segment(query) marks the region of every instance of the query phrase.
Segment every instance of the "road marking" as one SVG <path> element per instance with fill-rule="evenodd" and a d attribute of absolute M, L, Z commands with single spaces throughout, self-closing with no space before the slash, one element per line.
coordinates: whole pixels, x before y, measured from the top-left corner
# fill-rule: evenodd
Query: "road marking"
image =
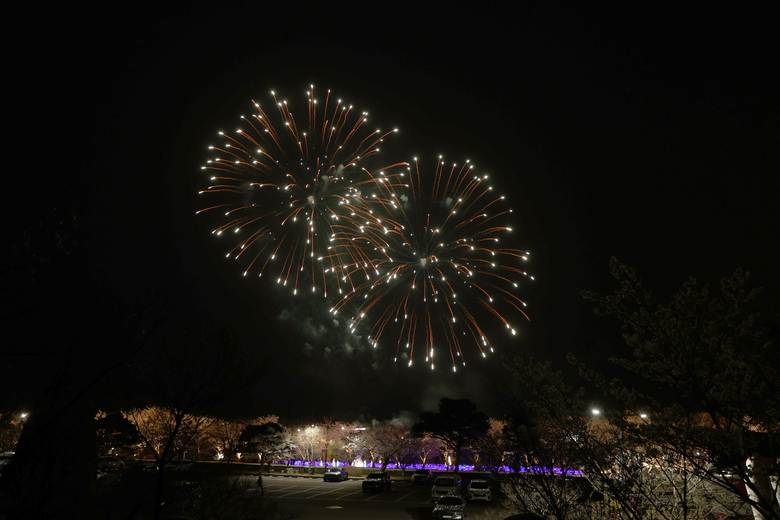
<path fill-rule="evenodd" d="M 398 502 L 404 499 L 409 496 L 411 496 L 417 494 L 416 492 L 410 492 L 395 500 L 395 502 Z"/>
<path fill-rule="evenodd" d="M 295 495 L 299 495 L 301 493 L 299 492 L 290 492 L 292 493 L 280 494 L 275 494 L 275 497 L 278 498 L 283 498 Z M 300 499 L 302 497 L 296 497 Z M 303 497 L 304 500 L 307 497 Z"/>
<path fill-rule="evenodd" d="M 344 497 L 339 497 L 341 500 L 341 498 L 345 498 L 354 495 L 361 495 L 365 494 L 361 491 L 356 491 L 354 492 L 348 493 L 343 496 Z"/>
<path fill-rule="evenodd" d="M 327 490 L 322 492 L 311 495 L 311 498 L 319 497 L 322 495 L 328 495 L 332 496 L 335 495 L 335 490 Z M 339 497 L 336 494 L 337 498 Z"/>

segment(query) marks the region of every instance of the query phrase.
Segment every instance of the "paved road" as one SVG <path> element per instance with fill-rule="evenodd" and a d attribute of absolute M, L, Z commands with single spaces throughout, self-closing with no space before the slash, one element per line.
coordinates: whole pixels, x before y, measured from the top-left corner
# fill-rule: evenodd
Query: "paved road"
<path fill-rule="evenodd" d="M 368 518 L 380 520 L 392 520 L 396 519 L 431 520 L 434 504 L 430 498 L 430 485 L 417 485 L 402 481 L 394 482 L 389 491 L 363 493 L 362 488 L 362 479 L 351 480 L 342 482 L 323 482 L 321 478 L 289 477 L 266 475 L 264 479 L 264 487 L 267 498 L 280 502 L 285 509 L 298 513 L 298 518 L 316 520 L 342 518 L 347 519 Z M 480 503 L 469 503 L 468 508 L 469 518 L 473 520 L 489 505 Z"/>

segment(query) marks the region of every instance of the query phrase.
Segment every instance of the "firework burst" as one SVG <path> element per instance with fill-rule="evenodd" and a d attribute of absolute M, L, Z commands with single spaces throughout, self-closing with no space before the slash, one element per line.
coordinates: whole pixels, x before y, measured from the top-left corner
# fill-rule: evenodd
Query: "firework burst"
<path fill-rule="evenodd" d="M 365 257 L 351 241 L 355 228 L 342 207 L 362 198 L 361 190 L 371 188 L 375 182 L 373 174 L 364 167 L 365 160 L 378 152 L 378 144 L 391 133 L 368 128 L 366 112 L 359 113 L 350 106 L 332 98 L 329 90 L 323 104 L 317 104 L 313 86 L 306 92 L 308 112 L 296 118 L 285 101 L 279 101 L 272 91 L 274 106 L 268 112 L 255 102 L 256 113 L 242 120 L 241 127 L 231 135 L 220 132 L 221 145 L 209 147 L 212 157 L 202 169 L 211 172 L 211 186 L 199 193 L 208 195 L 212 204 L 199 211 L 221 214 L 220 223 L 213 231 L 217 236 L 231 231 L 240 238 L 226 256 L 245 261 L 244 276 L 251 271 L 260 275 L 270 272 L 279 284 L 292 286 L 294 295 L 306 283 L 314 292 L 320 286 L 326 296 L 330 283 L 342 290 L 345 273 L 343 265 L 353 266 Z"/>
<path fill-rule="evenodd" d="M 417 351 L 424 347 L 425 360 L 434 368 L 434 355 L 438 352 L 448 353 L 454 370 L 460 365 L 465 366 L 463 347 L 474 343 L 483 357 L 494 349 L 485 329 L 498 322 L 514 335 L 516 330 L 509 320 L 527 316 L 524 311 L 525 304 L 515 293 L 520 277 L 532 278 L 517 265 L 528 257 L 528 252 L 502 246 L 513 230 L 503 223 L 512 211 L 504 205 L 504 196 L 495 196 L 486 175 L 476 175 L 470 163 L 446 167 L 440 157 L 433 176 L 422 176 L 416 158 L 409 166 L 405 183 L 386 181 L 381 173 L 375 179 L 376 192 L 347 206 L 354 221 L 360 225 L 359 234 L 350 238 L 364 252 L 369 268 L 355 264 L 351 267 L 369 276 L 335 304 L 331 311 L 354 310 L 352 330 L 368 321 L 374 346 L 387 337 L 396 345 L 396 362 L 399 356 L 408 357 L 410 367 Z"/>

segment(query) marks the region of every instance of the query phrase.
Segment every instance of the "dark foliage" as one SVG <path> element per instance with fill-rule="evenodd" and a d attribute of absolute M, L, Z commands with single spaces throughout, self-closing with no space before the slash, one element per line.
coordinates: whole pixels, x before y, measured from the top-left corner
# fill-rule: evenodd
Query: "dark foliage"
<path fill-rule="evenodd" d="M 454 464 L 456 473 L 459 469 L 461 450 L 467 446 L 489 430 L 490 426 L 487 415 L 477 410 L 476 404 L 466 399 L 441 398 L 439 405 L 439 412 L 433 412 L 428 411 L 420 414 L 420 421 L 412 425 L 412 434 L 418 437 L 422 437 L 426 435 L 439 440 L 453 453 L 455 460 Z"/>

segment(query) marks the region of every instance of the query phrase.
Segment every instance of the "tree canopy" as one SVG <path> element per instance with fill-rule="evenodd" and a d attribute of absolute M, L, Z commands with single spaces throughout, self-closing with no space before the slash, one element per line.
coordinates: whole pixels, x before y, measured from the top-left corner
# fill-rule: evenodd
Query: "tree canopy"
<path fill-rule="evenodd" d="M 262 463 L 289 452 L 292 450 L 292 442 L 291 437 L 286 428 L 275 421 L 270 421 L 259 424 L 251 424 L 246 427 L 241 435 L 240 440 L 243 444 L 243 449 L 260 453 Z"/>
<path fill-rule="evenodd" d="M 420 421 L 412 425 L 412 434 L 418 437 L 429 436 L 442 442 L 455 458 L 454 464 L 455 472 L 459 470 L 461 450 L 490 429 L 489 419 L 487 415 L 477 410 L 476 404 L 467 399 L 461 399 L 441 398 L 439 405 L 439 412 L 428 411 L 420 413 Z"/>
<path fill-rule="evenodd" d="M 658 303 L 633 269 L 612 258 L 611 271 L 618 285 L 610 295 L 584 291 L 582 296 L 595 303 L 595 313 L 601 316 L 616 317 L 622 326 L 625 344 L 612 359 L 613 366 L 596 365 L 569 356 L 590 388 L 573 388 L 551 363 L 516 358 L 506 364 L 524 388 L 518 395 L 518 410 L 504 428 L 505 455 L 504 464 L 519 471 L 504 474 L 506 499 L 518 509 L 557 519 L 597 519 L 620 511 L 621 518 L 699 519 L 717 516 L 744 517 L 752 507 L 755 518 L 780 519 L 774 476 L 778 474 L 780 356 L 759 312 L 761 290 L 750 285 L 750 274 L 741 270 L 722 280 L 717 291 L 691 277 L 667 302 Z M 585 474 L 571 479 L 532 477 L 579 473 Z M 597 414 L 592 399 L 604 399 Z M 569 485 L 575 481 L 588 484 L 583 488 Z M 594 495 L 610 499 L 593 501 Z"/>

